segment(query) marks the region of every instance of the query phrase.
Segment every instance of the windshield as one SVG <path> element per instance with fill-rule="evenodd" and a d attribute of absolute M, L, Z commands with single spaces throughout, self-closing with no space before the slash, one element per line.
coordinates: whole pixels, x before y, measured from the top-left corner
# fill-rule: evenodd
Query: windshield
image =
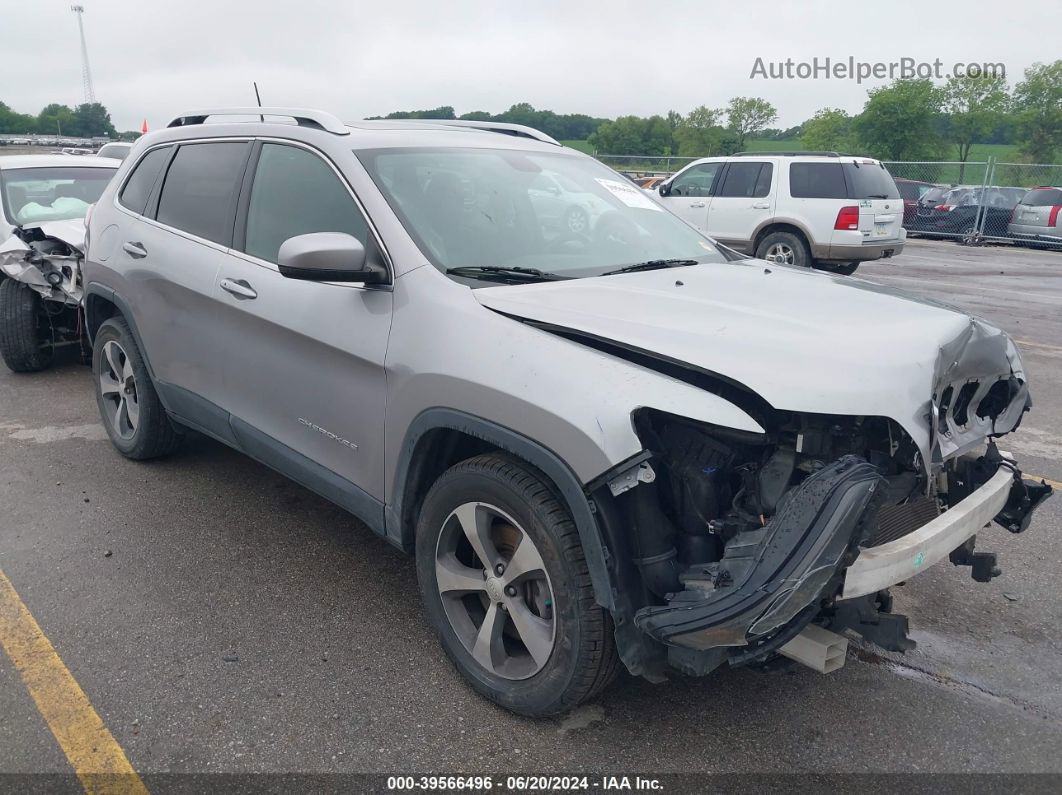
<path fill-rule="evenodd" d="M 97 201 L 116 170 L 112 168 L 64 166 L 0 170 L 0 197 L 5 216 L 11 224 L 18 225 L 41 223 L 49 221 L 83 218 L 91 204 Z"/>
<path fill-rule="evenodd" d="M 530 268 L 564 277 L 596 276 L 629 265 L 654 260 L 692 260 L 717 263 L 727 259 L 710 240 L 666 210 L 642 190 L 593 159 L 573 155 L 488 149 L 404 149 L 358 152 L 359 158 L 428 259 L 443 271 L 456 268 Z"/>

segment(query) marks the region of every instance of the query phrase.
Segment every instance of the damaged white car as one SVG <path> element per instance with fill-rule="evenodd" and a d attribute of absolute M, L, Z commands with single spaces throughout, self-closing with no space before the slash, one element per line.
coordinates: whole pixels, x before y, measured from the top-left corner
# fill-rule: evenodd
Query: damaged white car
<path fill-rule="evenodd" d="M 111 159 L 85 159 L 72 162 L 70 157 L 38 155 L 0 158 L 0 355 L 10 369 L 19 373 L 44 369 L 51 363 L 56 347 L 82 344 L 82 266 L 85 234 L 84 218 L 90 206 L 98 199 L 121 162 Z"/>

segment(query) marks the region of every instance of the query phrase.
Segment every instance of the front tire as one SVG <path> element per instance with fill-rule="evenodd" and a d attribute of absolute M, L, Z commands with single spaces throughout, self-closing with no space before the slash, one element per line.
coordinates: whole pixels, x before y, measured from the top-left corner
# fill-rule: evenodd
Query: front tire
<path fill-rule="evenodd" d="M 157 395 L 142 355 L 124 318 L 117 317 L 106 320 L 96 333 L 93 346 L 92 369 L 97 402 L 103 423 L 114 446 L 124 456 L 137 461 L 167 455 L 179 446 L 182 436 L 169 418 Z"/>
<path fill-rule="evenodd" d="M 799 267 L 811 267 L 812 263 L 810 253 L 804 240 L 798 235 L 788 232 L 779 231 L 768 234 L 757 245 L 755 256 L 760 259 L 764 259 L 777 264 L 784 264 Z"/>
<path fill-rule="evenodd" d="M 509 710 L 527 716 L 545 716 L 568 710 L 599 693 L 614 677 L 619 667 L 610 615 L 595 602 L 586 560 L 570 515 L 535 471 L 516 460 L 497 455 L 482 455 L 452 466 L 433 484 L 422 506 L 417 526 L 416 555 L 418 578 L 428 617 L 450 659 L 476 691 Z"/>
<path fill-rule="evenodd" d="M 0 284 L 0 354 L 8 368 L 15 372 L 34 372 L 46 369 L 52 362 L 54 355 L 54 336 L 52 326 L 43 297 L 26 284 L 6 277 Z"/>

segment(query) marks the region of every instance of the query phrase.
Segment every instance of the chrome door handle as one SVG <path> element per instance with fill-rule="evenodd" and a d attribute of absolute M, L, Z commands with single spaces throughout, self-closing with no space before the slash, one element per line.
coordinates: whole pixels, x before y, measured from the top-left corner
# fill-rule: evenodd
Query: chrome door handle
<path fill-rule="evenodd" d="M 702 208 L 706 207 L 706 203 L 702 202 L 694 202 L 689 205 L 692 208 Z"/>
<path fill-rule="evenodd" d="M 257 298 L 257 293 L 245 280 L 236 280 L 225 278 L 220 281 L 220 287 L 231 294 L 240 299 L 253 299 Z"/>
<path fill-rule="evenodd" d="M 752 205 L 752 209 L 769 209 L 771 204 L 764 202 L 756 203 Z"/>
<path fill-rule="evenodd" d="M 129 241 L 131 242 L 125 242 L 122 247 L 124 251 L 132 257 L 137 259 L 147 257 L 147 252 L 141 243 Z"/>

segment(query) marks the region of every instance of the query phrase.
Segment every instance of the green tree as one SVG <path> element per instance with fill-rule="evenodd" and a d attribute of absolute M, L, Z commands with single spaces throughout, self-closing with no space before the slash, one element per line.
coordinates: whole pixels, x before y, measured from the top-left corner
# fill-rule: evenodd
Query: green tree
<path fill-rule="evenodd" d="M 0 132 L 7 133 L 23 134 L 33 132 L 36 127 L 37 119 L 29 114 L 22 114 L 14 111 L 4 103 L 0 101 Z"/>
<path fill-rule="evenodd" d="M 863 112 L 854 120 L 853 129 L 860 146 L 874 156 L 886 160 L 934 160 L 942 157 L 942 142 L 935 128 L 942 100 L 941 93 L 929 79 L 897 79 L 892 84 L 869 91 Z"/>
<path fill-rule="evenodd" d="M 115 137 L 117 133 L 114 127 L 107 109 L 100 103 L 85 103 L 78 106 L 74 112 L 74 122 L 79 135 L 83 137 L 95 137 L 100 136 Z"/>
<path fill-rule="evenodd" d="M 682 120 L 674 132 L 675 147 L 672 152 L 687 157 L 708 156 L 719 151 L 719 146 L 722 133 L 719 122 L 723 112 L 702 105 L 689 112 Z"/>
<path fill-rule="evenodd" d="M 950 142 L 956 145 L 960 162 L 959 183 L 964 182 L 965 163 L 968 159 L 972 145 L 985 139 L 999 123 L 1007 112 L 1009 100 L 1005 78 L 986 75 L 978 77 L 952 77 L 941 89 L 942 109 L 947 115 L 945 134 Z"/>
<path fill-rule="evenodd" d="M 625 155 L 664 155 L 669 154 L 670 129 L 664 117 L 656 116 L 647 119 L 632 115 L 620 117 L 613 121 L 602 124 L 588 139 L 591 146 L 600 154 Z"/>
<path fill-rule="evenodd" d="M 1014 99 L 1015 119 L 1022 152 L 1033 163 L 1053 163 L 1062 144 L 1062 60 L 1057 60 L 1050 64 L 1037 63 L 1025 70 L 1024 80 L 1015 86 Z"/>
<path fill-rule="evenodd" d="M 44 134 L 80 135 L 75 119 L 74 112 L 69 106 L 53 103 L 42 109 L 37 118 L 36 132 Z"/>
<path fill-rule="evenodd" d="M 777 120 L 777 112 L 774 106 L 764 99 L 755 97 L 735 97 L 730 100 L 726 110 L 729 128 L 734 132 L 737 139 L 739 149 L 744 147 L 748 137 L 762 130 L 770 124 Z"/>
<path fill-rule="evenodd" d="M 804 123 L 801 139 L 801 145 L 808 150 L 819 151 L 847 151 L 852 149 L 852 119 L 844 110 L 826 107 L 819 110 Z"/>
<path fill-rule="evenodd" d="M 480 121 L 492 121 L 492 116 L 489 112 L 483 111 L 473 111 L 460 115 L 459 119 L 463 120 Z"/>

